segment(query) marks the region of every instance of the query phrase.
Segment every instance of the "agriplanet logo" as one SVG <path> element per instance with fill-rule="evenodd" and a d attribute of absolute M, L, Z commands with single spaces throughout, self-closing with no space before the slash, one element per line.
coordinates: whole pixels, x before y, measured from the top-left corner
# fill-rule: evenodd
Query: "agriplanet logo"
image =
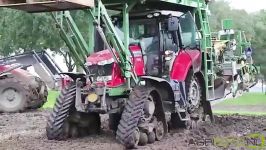
<path fill-rule="evenodd" d="M 252 149 L 257 150 L 266 150 L 265 137 L 263 134 L 256 133 L 254 134 L 250 134 L 245 136 L 239 137 L 216 137 L 212 139 L 198 139 L 200 140 L 190 139 L 188 145 L 188 146 L 207 147 L 212 145 L 212 146 L 221 148 L 225 149 L 234 148 L 244 148 L 252 150 Z"/>

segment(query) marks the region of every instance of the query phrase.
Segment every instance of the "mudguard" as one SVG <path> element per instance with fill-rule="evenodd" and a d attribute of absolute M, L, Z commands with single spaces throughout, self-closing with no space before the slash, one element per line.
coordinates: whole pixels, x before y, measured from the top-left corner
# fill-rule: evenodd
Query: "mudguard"
<path fill-rule="evenodd" d="M 13 75 L 9 72 L 6 73 L 2 73 L 0 74 L 0 78 L 7 77 L 9 77 Z"/>
<path fill-rule="evenodd" d="M 175 58 L 170 74 L 170 76 L 172 80 L 181 81 L 185 81 L 185 80 L 190 69 L 193 69 L 194 74 L 195 73 L 200 71 L 201 67 L 201 52 L 197 50 L 181 50 Z"/>
<path fill-rule="evenodd" d="M 64 75 L 70 76 L 69 77 L 70 79 L 65 80 L 64 77 L 62 83 L 62 87 L 68 86 L 70 84 L 68 83 L 75 82 L 76 82 L 79 77 L 80 81 L 82 81 L 83 85 L 87 85 L 86 84 L 87 79 L 86 81 L 86 75 L 83 73 L 78 73 L 68 72 L 64 72 L 59 74 Z"/>
<path fill-rule="evenodd" d="M 87 78 L 84 76 L 87 76 L 83 73 L 78 73 L 66 72 L 62 72 L 64 73 L 59 73 L 63 75 L 68 75 L 69 77 L 75 81 L 76 81 L 77 78 L 82 78 L 80 79 L 85 78 Z"/>

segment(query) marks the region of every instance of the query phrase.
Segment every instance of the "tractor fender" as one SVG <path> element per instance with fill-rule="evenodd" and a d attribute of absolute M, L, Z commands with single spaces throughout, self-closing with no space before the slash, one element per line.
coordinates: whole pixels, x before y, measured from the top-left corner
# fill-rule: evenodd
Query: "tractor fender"
<path fill-rule="evenodd" d="M 200 71 L 201 67 L 201 52 L 197 50 L 183 50 L 178 53 L 178 54 L 175 58 L 175 59 L 171 68 L 170 76 L 172 80 L 181 81 L 185 81 L 186 78 L 188 73 L 190 70 L 191 68 L 193 71 L 193 73 L 198 72 Z"/>
<path fill-rule="evenodd" d="M 174 94 L 171 84 L 166 80 L 161 78 L 148 76 L 142 76 L 141 78 L 147 82 L 147 84 L 152 84 L 150 85 L 157 87 L 155 88 L 159 90 L 162 97 L 162 100 L 174 100 Z"/>
<path fill-rule="evenodd" d="M 70 77 L 74 82 L 79 78 L 82 79 L 80 80 L 86 82 L 86 75 L 83 73 L 78 73 L 66 72 L 64 73 L 60 73 L 60 75 L 66 75 Z"/>
<path fill-rule="evenodd" d="M 2 79 L 8 77 L 13 77 L 13 74 L 9 72 L 4 73 L 0 74 L 0 78 Z"/>

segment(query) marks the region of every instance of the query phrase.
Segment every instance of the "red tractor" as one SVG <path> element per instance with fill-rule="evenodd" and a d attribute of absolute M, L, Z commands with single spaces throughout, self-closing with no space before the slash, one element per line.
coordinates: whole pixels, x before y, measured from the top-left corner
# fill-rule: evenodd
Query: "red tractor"
<path fill-rule="evenodd" d="M 89 133 L 98 133 L 100 130 L 100 114 L 109 114 L 109 127 L 116 132 L 117 139 L 128 148 L 132 148 L 137 146 L 155 142 L 155 140 L 162 140 L 165 135 L 168 131 L 168 127 L 178 127 L 197 128 L 198 121 L 205 120 L 208 115 L 212 121 L 213 118 L 210 103 L 207 99 L 206 90 L 212 87 L 205 84 L 206 78 L 208 83 L 212 81 L 204 76 L 204 52 L 200 47 L 200 41 L 194 20 L 194 15 L 189 11 L 179 12 L 173 11 L 153 10 L 137 13 L 133 13 L 129 15 L 129 33 L 126 33 L 122 30 L 123 17 L 118 15 L 112 17 L 113 28 L 106 27 L 104 32 L 100 26 L 96 26 L 97 32 L 100 37 L 96 43 L 102 43 L 107 48 L 106 50 L 98 49 L 87 58 L 84 67 L 86 74 L 64 73 L 72 78 L 74 82 L 67 88 L 62 91 L 55 105 L 55 107 L 48 121 L 46 130 L 48 139 L 53 140 L 60 140 L 71 137 L 77 137 L 85 135 Z M 109 45 L 106 32 L 112 31 L 115 36 L 123 41 L 125 34 L 129 35 L 128 54 L 124 51 L 120 52 L 113 46 L 116 42 Z M 103 18 L 104 22 L 108 22 Z"/>
<path fill-rule="evenodd" d="M 23 66 L 21 65 L 16 64 L 12 65 L 0 65 L 0 112 L 21 112 L 30 109 L 35 109 L 39 108 L 45 103 L 47 99 L 48 93 L 46 85 L 40 78 L 35 76 L 31 74 L 27 71 L 21 68 Z"/>
<path fill-rule="evenodd" d="M 162 140 L 168 131 L 169 127 L 184 127 L 193 128 L 197 127 L 199 121 L 204 120 L 209 116 L 212 121 L 213 116 L 210 104 L 211 100 L 224 97 L 224 92 L 228 82 L 223 77 L 223 73 L 216 74 L 214 67 L 216 62 L 212 45 L 209 23 L 207 13 L 207 4 L 210 0 L 182 0 L 178 1 L 168 0 L 86 0 L 74 1 L 70 0 L 60 1 L 39 1 L 24 3 L 9 1 L 0 3 L 0 5 L 32 12 L 44 12 L 88 8 L 83 11 L 88 15 L 89 43 L 85 41 L 69 11 L 53 14 L 61 35 L 76 63 L 84 69 L 84 73 L 64 73 L 74 80 L 67 88 L 63 89 L 48 120 L 46 129 L 48 140 L 59 140 L 86 135 L 90 133 L 96 133 L 100 131 L 100 114 L 109 114 L 109 127 L 116 132 L 116 138 L 128 148 L 155 142 L 155 140 Z M 217 94 L 218 89 L 222 89 L 222 94 Z"/>

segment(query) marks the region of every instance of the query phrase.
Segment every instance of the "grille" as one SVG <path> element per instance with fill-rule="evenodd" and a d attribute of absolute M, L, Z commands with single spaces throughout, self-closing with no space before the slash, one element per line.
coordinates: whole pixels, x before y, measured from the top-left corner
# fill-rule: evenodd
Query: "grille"
<path fill-rule="evenodd" d="M 113 63 L 112 64 L 100 65 L 94 65 L 88 66 L 88 70 L 89 70 L 91 76 L 93 77 L 104 76 L 108 76 L 112 75 Z"/>

